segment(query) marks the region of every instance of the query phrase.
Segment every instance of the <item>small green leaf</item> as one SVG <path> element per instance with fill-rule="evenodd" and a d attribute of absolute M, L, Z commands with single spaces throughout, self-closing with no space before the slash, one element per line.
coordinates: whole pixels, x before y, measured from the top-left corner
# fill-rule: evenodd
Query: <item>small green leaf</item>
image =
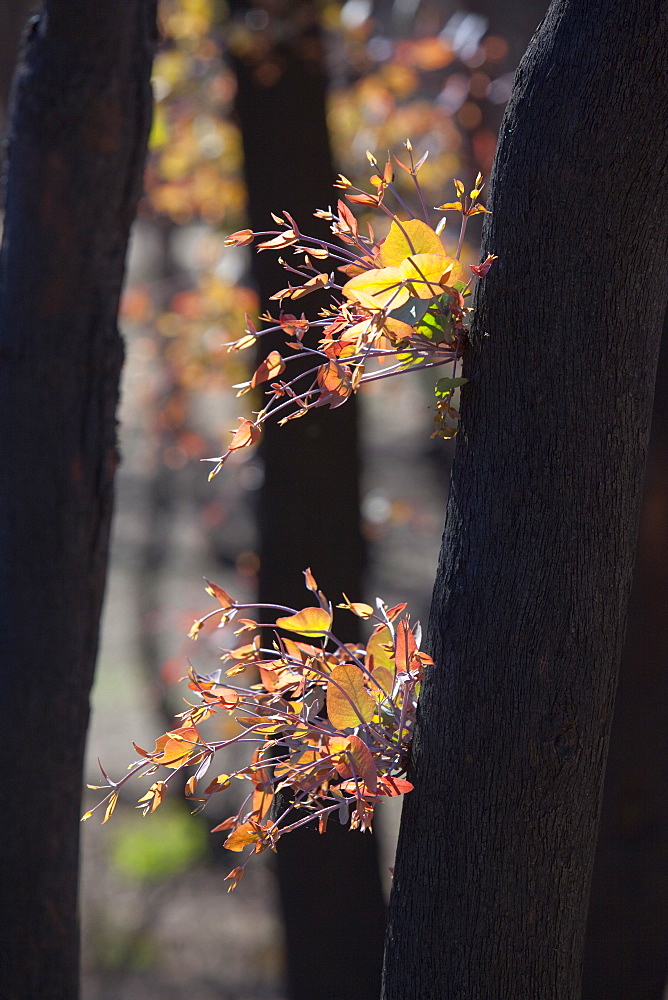
<path fill-rule="evenodd" d="M 469 379 L 461 377 L 458 378 L 444 377 L 437 382 L 435 388 L 435 395 L 439 398 L 448 396 L 457 388 L 467 383 Z"/>

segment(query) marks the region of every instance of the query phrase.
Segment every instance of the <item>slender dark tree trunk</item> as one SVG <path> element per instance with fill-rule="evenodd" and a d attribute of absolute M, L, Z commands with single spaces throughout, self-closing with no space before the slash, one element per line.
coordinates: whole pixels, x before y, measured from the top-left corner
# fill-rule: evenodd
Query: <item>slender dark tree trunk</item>
<path fill-rule="evenodd" d="M 349 595 L 360 594 L 364 550 L 359 525 L 359 468 L 356 411 L 350 404 L 335 413 L 321 411 L 281 428 L 267 427 L 262 453 L 265 475 L 258 514 L 260 535 L 260 599 L 301 607 L 311 603 L 301 572 L 310 565 L 322 590 L 335 601 L 344 589 Z M 311 231 L 319 224 L 311 217 L 315 210 L 332 204 L 334 172 L 329 149 L 325 110 L 327 75 L 314 4 L 307 0 L 280 4 L 275 13 L 283 20 L 268 23 L 266 35 L 235 60 L 239 88 L 237 104 L 243 136 L 251 223 L 254 229 L 276 228 L 269 214 L 286 208 L 304 229 Z M 375 838 L 370 834 L 354 834 L 333 824 L 323 837 L 312 830 L 296 831 L 279 844 L 277 865 L 286 939 L 288 989 L 293 1000 L 366 1000 L 379 994 L 385 914 Z M 263 310 L 277 307 L 268 297 L 285 284 L 285 273 L 270 253 L 254 258 Z M 247 22 L 262 24 L 252 12 Z"/>
<path fill-rule="evenodd" d="M 40 0 L 5 0 L 0 6 L 0 136 L 4 136 L 6 125 L 7 111 L 11 82 L 17 57 L 21 33 L 25 29 L 29 13 L 37 9 L 40 5 Z"/>
<path fill-rule="evenodd" d="M 46 0 L 44 13 L 30 34 L 19 66 L 11 125 L 5 227 L 0 260 L 0 621 L 2 721 L 8 755 L 0 774 L 3 834 L 0 855 L 0 995 L 9 1000 L 74 1000 L 78 995 L 78 938 L 77 915 L 78 838 L 83 755 L 105 577 L 116 451 L 115 412 L 123 351 L 116 320 L 128 235 L 139 195 L 151 111 L 150 74 L 156 6 L 152 0 L 116 0 L 102 5 L 95 0 Z"/>
<path fill-rule="evenodd" d="M 668 312 L 662 339 L 640 527 L 629 610 L 629 619 L 616 701 L 588 923 L 583 982 L 585 1000 L 662 1000 L 668 975 L 668 728 L 665 723 L 668 700 Z"/>
<path fill-rule="evenodd" d="M 668 114 L 668 10 L 657 0 L 555 0 L 520 67 L 497 151 L 484 247 L 501 257 L 481 288 L 466 369 L 467 388 L 432 612 L 430 643 L 437 664 L 425 684 L 414 751 L 415 789 L 404 806 L 386 950 L 384 1000 L 575 1000 L 579 995 L 586 914 L 606 754 L 633 560 L 659 340 L 667 298 L 668 226 L 663 202 L 668 184 L 668 136 L 658 125 Z"/>

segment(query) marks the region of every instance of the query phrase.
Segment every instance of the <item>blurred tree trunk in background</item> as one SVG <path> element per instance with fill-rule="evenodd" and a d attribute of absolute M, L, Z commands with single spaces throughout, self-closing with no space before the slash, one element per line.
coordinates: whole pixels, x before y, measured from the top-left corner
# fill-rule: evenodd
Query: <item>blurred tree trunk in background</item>
<path fill-rule="evenodd" d="M 140 191 L 151 112 L 150 74 L 155 36 L 154 0 L 116 0 L 111 4 L 46 0 L 41 18 L 33 25 L 20 61 L 11 123 L 5 225 L 0 261 L 0 579 L 1 714 L 10 757 L 0 772 L 3 833 L 0 854 L 0 996 L 9 1000 L 74 1000 L 78 995 L 77 885 L 80 802 L 85 740 L 105 578 L 116 457 L 115 414 L 123 352 L 116 321 L 128 237 Z"/>
<path fill-rule="evenodd" d="M 667 313 L 659 363 L 648 462 L 626 636 L 615 709 L 589 915 L 584 971 L 584 1000 L 662 1000 L 668 974 L 668 729 L 665 710 L 668 703 L 668 317 Z"/>
<path fill-rule="evenodd" d="M 4 0 L 0 5 L 0 137 L 4 137 L 7 124 L 7 112 L 12 78 L 16 62 L 21 35 L 26 25 L 30 12 L 39 9 L 41 5 L 41 0 Z"/>
<path fill-rule="evenodd" d="M 332 204 L 334 172 L 329 147 L 326 118 L 327 73 L 314 4 L 308 0 L 287 0 L 267 16 L 262 5 L 233 4 L 236 25 L 229 41 L 239 85 L 237 107 L 242 131 L 251 226 L 258 231 L 276 227 L 269 214 L 286 209 L 310 233 L 319 228 L 312 212 Z M 267 424 L 262 449 L 264 479 L 258 514 L 260 537 L 260 600 L 302 607 L 313 602 L 303 584 L 302 571 L 309 565 L 325 594 L 336 603 L 342 592 L 361 597 L 364 546 L 360 532 L 358 451 L 356 407 L 349 403 L 335 413 L 323 409 L 280 428 Z M 281 841 L 278 850 L 278 873 L 286 937 L 288 986 L 293 1000 L 367 1000 L 379 994 L 385 914 L 375 837 L 331 825 L 323 837 L 311 830 L 297 831 Z M 286 276 L 273 254 L 265 252 L 253 257 L 263 311 L 279 308 L 268 297 L 284 285 Z M 261 341 L 263 353 L 276 345 Z"/>
<path fill-rule="evenodd" d="M 500 257 L 478 292 L 475 325 L 465 362 L 466 388 L 430 629 L 430 645 L 437 664 L 423 687 L 413 757 L 415 789 L 405 800 L 391 903 L 383 995 L 388 1000 L 536 1000 L 578 1000 L 586 915 L 615 686 L 630 587 L 658 351 L 668 292 L 665 258 L 668 246 L 665 212 L 655 210 L 668 193 L 668 138 L 661 124 L 668 113 L 668 14 L 653 0 L 555 0 L 519 69 L 497 151 L 484 247 Z M 591 205 L 603 197 L 606 209 L 592 214 Z"/>

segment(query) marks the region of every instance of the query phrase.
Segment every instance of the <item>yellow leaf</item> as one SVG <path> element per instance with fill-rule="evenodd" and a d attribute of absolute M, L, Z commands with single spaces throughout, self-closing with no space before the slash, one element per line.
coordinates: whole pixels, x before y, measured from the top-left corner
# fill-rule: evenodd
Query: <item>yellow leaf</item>
<path fill-rule="evenodd" d="M 314 637 L 321 637 L 326 635 L 330 628 L 332 621 L 332 617 L 328 611 L 321 608 L 309 607 L 291 616 L 278 618 L 275 623 L 279 627 L 294 632 Z"/>
<path fill-rule="evenodd" d="M 391 672 L 393 677 L 395 670 L 394 645 L 390 631 L 387 626 L 383 626 L 372 634 L 367 644 L 367 655 L 366 666 L 374 672 L 379 668 L 384 668 Z M 373 666 L 371 666 L 371 658 L 373 658 Z"/>
<path fill-rule="evenodd" d="M 399 269 L 406 281 L 412 278 L 409 290 L 411 294 L 419 298 L 426 299 L 442 294 L 443 290 L 441 283 L 444 278 L 449 279 L 455 261 L 442 254 L 425 254 L 410 255 L 402 263 Z"/>
<path fill-rule="evenodd" d="M 370 269 L 350 279 L 343 287 L 343 293 L 346 297 L 357 301 L 366 308 L 375 309 L 380 309 L 391 304 L 396 309 L 408 300 L 410 294 L 402 285 L 404 277 L 399 267 L 383 267 Z"/>
<path fill-rule="evenodd" d="M 111 817 L 118 801 L 118 792 L 113 792 L 110 797 L 106 808 L 102 824 L 105 824 Z"/>
<path fill-rule="evenodd" d="M 414 219 L 401 223 L 401 228 L 396 221 L 392 223 L 389 234 L 380 246 L 380 260 L 384 267 L 399 266 L 407 256 L 417 254 L 429 254 L 444 255 L 444 250 L 440 239 L 433 229 L 420 220 Z"/>
<path fill-rule="evenodd" d="M 350 662 L 336 666 L 331 672 L 326 695 L 328 718 L 337 729 L 355 728 L 362 722 L 371 722 L 375 709 L 375 700 L 364 687 L 364 676 L 360 668 Z"/>

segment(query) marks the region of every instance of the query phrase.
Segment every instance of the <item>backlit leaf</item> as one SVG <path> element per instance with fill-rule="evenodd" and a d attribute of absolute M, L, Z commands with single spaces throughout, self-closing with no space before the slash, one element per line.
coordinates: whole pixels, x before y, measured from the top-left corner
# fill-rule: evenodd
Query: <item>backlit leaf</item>
<path fill-rule="evenodd" d="M 314 637 L 321 637 L 326 635 L 332 623 L 332 616 L 323 608 L 309 607 L 291 616 L 278 618 L 275 622 L 277 626 L 286 630 Z"/>
<path fill-rule="evenodd" d="M 335 667 L 331 672 L 327 690 L 327 710 L 329 719 L 337 729 L 355 728 L 362 722 L 370 722 L 375 711 L 375 699 L 367 690 L 364 684 L 364 676 L 360 668 L 350 662 Z"/>
<path fill-rule="evenodd" d="M 400 227 L 394 220 L 386 238 L 380 246 L 380 260 L 384 267 L 399 266 L 409 255 L 420 254 L 427 254 L 444 255 L 444 249 L 440 239 L 433 229 L 424 222 L 417 219 L 413 219 L 402 222 Z"/>

